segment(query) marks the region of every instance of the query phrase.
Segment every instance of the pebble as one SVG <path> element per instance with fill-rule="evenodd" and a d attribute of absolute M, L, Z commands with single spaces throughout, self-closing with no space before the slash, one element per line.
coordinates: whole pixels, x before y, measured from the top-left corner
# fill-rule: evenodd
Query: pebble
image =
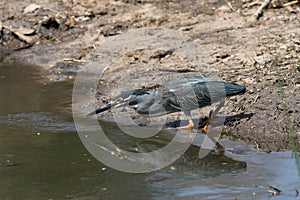
<path fill-rule="evenodd" d="M 17 29 L 16 31 L 22 34 L 26 35 L 30 35 L 36 32 L 35 31 L 34 29 L 33 29 L 21 27 L 22 28 Z"/>
<path fill-rule="evenodd" d="M 41 6 L 36 4 L 32 4 L 28 5 L 26 8 L 25 6 L 24 13 L 26 14 L 27 13 L 31 13 L 40 8 L 41 8 Z"/>
<path fill-rule="evenodd" d="M 216 8 L 216 12 L 225 13 L 231 12 L 231 9 L 227 6 L 224 5 L 222 6 L 217 9 Z"/>
<path fill-rule="evenodd" d="M 218 54 L 220 53 L 216 54 L 216 58 L 219 58 L 224 59 L 230 56 L 228 53 L 226 53 Z"/>

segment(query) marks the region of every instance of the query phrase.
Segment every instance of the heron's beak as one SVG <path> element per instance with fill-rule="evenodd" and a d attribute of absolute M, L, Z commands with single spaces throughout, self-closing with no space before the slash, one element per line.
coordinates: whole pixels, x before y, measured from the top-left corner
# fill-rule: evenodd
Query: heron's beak
<path fill-rule="evenodd" d="M 128 101 L 121 101 L 118 99 L 113 101 L 112 101 L 107 104 L 103 106 L 102 106 L 94 111 L 88 114 L 87 116 L 94 115 L 105 111 L 113 108 L 123 107 L 127 105 L 128 105 Z"/>
<path fill-rule="evenodd" d="M 88 114 L 87 116 L 93 115 L 103 112 L 112 108 L 112 106 L 111 102 L 107 104 L 103 106 L 102 106 L 94 111 Z"/>

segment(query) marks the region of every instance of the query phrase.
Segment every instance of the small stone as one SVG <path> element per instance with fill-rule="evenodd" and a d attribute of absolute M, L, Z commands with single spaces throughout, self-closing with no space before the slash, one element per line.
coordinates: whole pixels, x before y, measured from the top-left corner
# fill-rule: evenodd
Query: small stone
<path fill-rule="evenodd" d="M 35 30 L 33 29 L 21 27 L 22 28 L 17 29 L 16 31 L 22 34 L 27 35 L 31 35 L 35 33 Z"/>
<path fill-rule="evenodd" d="M 286 59 L 291 59 L 292 57 L 292 55 L 288 54 L 283 57 Z"/>
<path fill-rule="evenodd" d="M 81 60 L 82 56 L 81 58 L 81 55 L 76 55 L 75 58 L 77 60 Z"/>
<path fill-rule="evenodd" d="M 284 50 L 289 48 L 288 47 L 287 45 L 283 45 L 278 48 Z"/>
<path fill-rule="evenodd" d="M 216 8 L 216 12 L 225 13 L 231 12 L 230 8 L 227 6 L 224 5 L 222 6 L 217 9 Z"/>
<path fill-rule="evenodd" d="M 193 29 L 193 27 L 183 27 L 179 28 L 179 31 L 189 31 Z"/>
<path fill-rule="evenodd" d="M 25 7 L 24 11 L 25 15 L 27 13 L 31 13 L 35 11 L 40 8 L 41 8 L 41 6 L 36 4 L 32 4 L 28 5 L 27 7 Z"/>
<path fill-rule="evenodd" d="M 228 53 L 226 53 L 218 54 L 220 53 L 216 54 L 216 58 L 221 58 L 222 59 L 226 58 L 230 56 Z"/>

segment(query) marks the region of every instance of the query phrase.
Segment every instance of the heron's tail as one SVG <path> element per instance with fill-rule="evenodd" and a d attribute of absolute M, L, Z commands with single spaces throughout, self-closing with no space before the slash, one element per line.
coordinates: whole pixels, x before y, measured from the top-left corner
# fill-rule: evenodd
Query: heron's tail
<path fill-rule="evenodd" d="M 88 116 L 94 115 L 105 111 L 111 109 L 112 106 L 111 103 L 109 103 L 99 108 L 92 112 L 87 115 Z"/>
<path fill-rule="evenodd" d="M 224 87 L 225 85 L 226 96 L 232 96 L 244 93 L 246 92 L 246 88 L 245 86 L 232 83 L 225 82 Z"/>

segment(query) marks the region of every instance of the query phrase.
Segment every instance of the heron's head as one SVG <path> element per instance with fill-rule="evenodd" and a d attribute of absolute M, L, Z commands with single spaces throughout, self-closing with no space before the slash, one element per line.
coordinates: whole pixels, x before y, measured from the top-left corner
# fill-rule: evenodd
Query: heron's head
<path fill-rule="evenodd" d="M 111 101 L 111 107 L 114 108 L 123 107 L 125 106 L 134 107 L 141 101 L 149 95 L 151 93 L 147 90 L 141 89 L 134 89 L 136 90 L 131 90 L 123 92 Z"/>
<path fill-rule="evenodd" d="M 113 108 L 123 107 L 128 106 L 132 108 L 137 109 L 139 103 L 144 102 L 149 100 L 149 97 L 150 91 L 142 89 L 138 89 L 134 90 L 131 90 L 123 92 L 115 98 L 112 101 L 105 105 L 88 114 L 88 116 L 97 114 Z"/>

